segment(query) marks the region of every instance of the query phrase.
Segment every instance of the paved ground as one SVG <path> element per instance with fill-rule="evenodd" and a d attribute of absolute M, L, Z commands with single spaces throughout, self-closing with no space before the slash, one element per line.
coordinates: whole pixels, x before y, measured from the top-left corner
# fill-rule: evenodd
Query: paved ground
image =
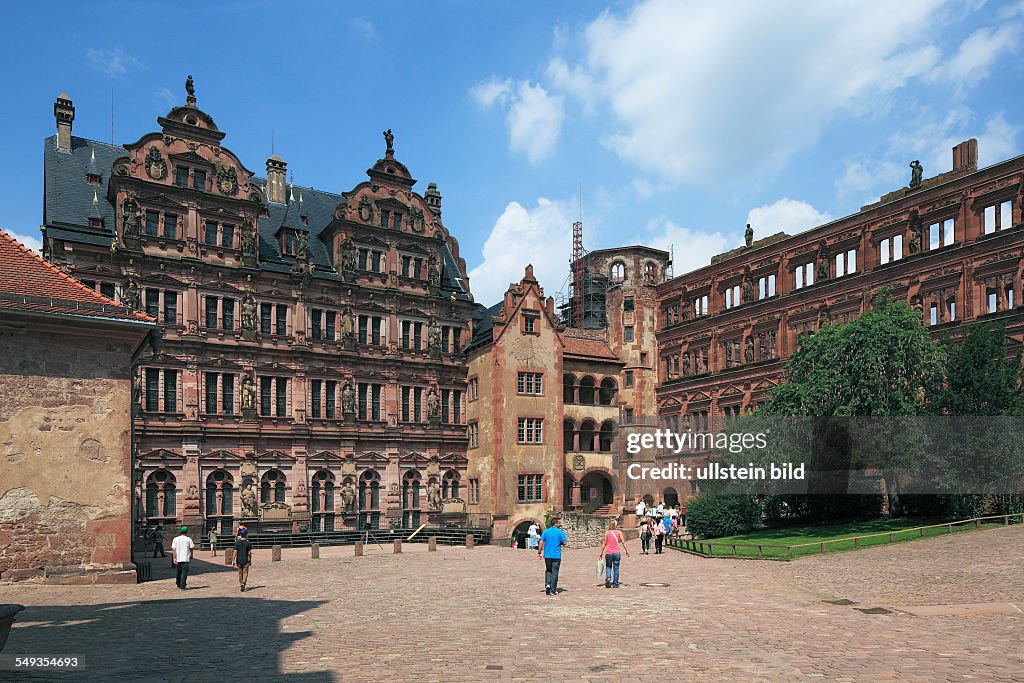
<path fill-rule="evenodd" d="M 496 547 L 426 549 L 408 545 L 400 556 L 375 551 L 357 559 L 350 548 L 323 549 L 321 560 L 310 560 L 308 550 L 285 551 L 283 562 L 270 563 L 269 551 L 257 551 L 248 593 L 239 594 L 235 574 L 203 553 L 188 593 L 177 590 L 166 568 L 151 582 L 132 587 L 0 585 L 0 601 L 27 604 L 3 655 L 78 655 L 90 679 L 141 680 L 433 681 L 608 680 L 656 681 L 699 680 L 1024 680 L 1024 529 L 1020 526 L 785 563 L 703 559 L 673 551 L 623 560 L 624 588 L 609 591 L 595 584 L 596 550 L 566 551 L 559 596 L 544 596 L 541 561 L 532 553 Z M 68 674 L 36 674 L 40 680 L 60 680 Z M 888 613 L 867 615 L 857 609 L 884 608 Z M 900 606 L 928 615 L 944 612 L 952 616 L 914 616 Z M 669 587 L 642 587 L 643 582 L 669 583 Z M 958 607 L 979 602 L 994 608 Z M 940 611 L 925 606 L 955 605 Z"/>

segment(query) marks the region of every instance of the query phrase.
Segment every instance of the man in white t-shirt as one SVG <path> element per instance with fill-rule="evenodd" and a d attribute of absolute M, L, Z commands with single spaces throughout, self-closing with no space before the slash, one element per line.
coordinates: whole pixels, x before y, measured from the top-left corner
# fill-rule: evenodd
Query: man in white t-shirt
<path fill-rule="evenodd" d="M 177 568 L 176 577 L 176 581 L 177 587 L 181 590 L 187 590 L 187 579 L 189 568 L 189 564 L 194 552 L 194 543 L 191 538 L 187 536 L 188 526 L 180 526 L 180 536 L 175 537 L 172 543 L 172 564 Z"/>
<path fill-rule="evenodd" d="M 635 513 L 638 520 L 643 517 L 646 511 L 646 507 L 645 502 L 641 499 L 637 504 L 635 509 Z"/>
<path fill-rule="evenodd" d="M 534 521 L 528 529 L 528 549 L 536 549 L 538 546 L 540 534 L 539 527 Z"/>

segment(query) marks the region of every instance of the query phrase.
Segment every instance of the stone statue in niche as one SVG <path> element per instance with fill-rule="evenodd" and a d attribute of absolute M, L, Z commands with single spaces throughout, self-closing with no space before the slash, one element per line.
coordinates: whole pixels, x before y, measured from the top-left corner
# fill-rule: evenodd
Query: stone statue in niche
<path fill-rule="evenodd" d="M 429 286 L 436 289 L 440 287 L 440 272 L 436 262 L 434 259 L 430 259 L 428 270 L 428 282 Z"/>
<path fill-rule="evenodd" d="M 818 256 L 819 260 L 817 271 L 817 281 L 823 281 L 828 279 L 829 275 L 829 258 L 827 252 L 820 251 Z"/>
<path fill-rule="evenodd" d="M 256 393 L 255 384 L 251 376 L 245 375 L 242 380 L 241 395 L 243 409 L 247 409 L 251 410 L 255 409 L 256 399 Z"/>
<path fill-rule="evenodd" d="M 354 488 L 351 482 L 346 481 L 342 487 L 340 493 L 343 511 L 351 511 L 355 498 L 355 493 Z"/>
<path fill-rule="evenodd" d="M 131 310 L 138 310 L 140 302 L 140 291 L 137 283 L 133 277 L 129 277 L 122 287 L 121 300 L 122 305 Z"/>
<path fill-rule="evenodd" d="M 733 347 L 733 343 L 730 341 L 725 344 L 725 368 L 731 368 L 733 363 L 733 356 L 732 351 Z"/>
<path fill-rule="evenodd" d="M 441 508 L 442 497 L 440 488 L 436 481 L 431 481 L 427 487 L 427 497 L 430 509 L 438 512 Z"/>
<path fill-rule="evenodd" d="M 350 307 L 346 307 L 342 313 L 341 320 L 341 338 L 343 345 L 347 348 L 353 347 L 355 342 L 354 329 L 353 314 Z"/>
<path fill-rule="evenodd" d="M 159 150 L 155 146 L 149 148 L 145 161 L 145 169 L 150 178 L 157 180 L 161 180 L 166 176 L 167 168 L 167 164 Z"/>
<path fill-rule="evenodd" d="M 241 313 L 241 327 L 243 331 L 255 331 L 256 327 L 256 302 L 253 295 L 250 291 L 245 296 L 242 302 Z"/>
<path fill-rule="evenodd" d="M 440 330 L 435 319 L 431 319 L 428 330 L 428 357 L 433 358 L 440 358 L 441 352 L 441 341 Z"/>
<path fill-rule="evenodd" d="M 910 211 L 909 226 L 909 230 L 910 234 L 908 242 L 908 251 L 911 255 L 920 253 L 922 249 L 923 229 L 922 221 L 917 210 Z"/>
<path fill-rule="evenodd" d="M 682 364 L 683 376 L 686 377 L 690 376 L 691 372 L 691 364 L 689 352 L 682 355 Z"/>
<path fill-rule="evenodd" d="M 298 231 L 296 235 L 296 261 L 303 261 L 307 259 L 308 243 L 308 236 L 306 232 L 302 231 Z"/>
<path fill-rule="evenodd" d="M 241 249 L 243 257 L 256 257 L 256 239 L 255 232 L 247 229 L 242 231 L 241 238 Z"/>
<path fill-rule="evenodd" d="M 749 222 L 746 226 L 744 238 L 745 238 L 745 246 L 749 248 L 752 244 L 753 240 L 754 232 Z"/>
<path fill-rule="evenodd" d="M 435 418 L 440 417 L 440 400 L 436 389 L 432 388 L 427 396 L 427 407 L 428 417 Z"/>
<path fill-rule="evenodd" d="M 256 496 L 253 489 L 253 486 L 250 482 L 244 489 L 241 495 L 242 511 L 242 516 L 245 517 L 252 518 L 257 516 L 256 500 Z"/>
<path fill-rule="evenodd" d="M 341 249 L 342 267 L 344 272 L 351 272 L 355 270 L 357 255 L 357 249 L 355 245 L 350 239 L 346 239 L 343 243 Z"/>
<path fill-rule="evenodd" d="M 912 175 L 909 187 L 911 189 L 915 189 L 920 187 L 922 183 L 923 168 L 918 160 L 915 160 L 909 165 L 912 170 Z"/>
<path fill-rule="evenodd" d="M 748 272 L 744 277 L 742 285 L 743 291 L 743 299 L 742 303 L 749 303 L 754 301 L 754 283 L 752 278 Z"/>
<path fill-rule="evenodd" d="M 346 382 L 342 390 L 342 408 L 343 414 L 355 414 L 355 394 L 351 382 Z"/>
<path fill-rule="evenodd" d="M 745 344 L 744 354 L 745 362 L 749 364 L 754 361 L 754 343 L 752 337 L 748 336 L 746 339 Z"/>
<path fill-rule="evenodd" d="M 139 236 L 140 223 L 139 216 L 140 211 L 138 203 L 132 198 L 128 196 L 122 204 L 122 218 L 123 238 L 127 239 L 136 238 Z"/>

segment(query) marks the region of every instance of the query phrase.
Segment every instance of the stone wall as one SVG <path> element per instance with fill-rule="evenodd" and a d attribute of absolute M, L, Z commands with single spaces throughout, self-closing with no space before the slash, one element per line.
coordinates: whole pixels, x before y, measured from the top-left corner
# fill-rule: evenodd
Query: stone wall
<path fill-rule="evenodd" d="M 569 512 L 564 512 L 560 514 L 562 521 L 562 528 L 568 536 L 568 545 L 569 549 L 578 548 L 598 547 L 603 543 L 605 534 L 609 527 L 610 521 L 617 518 L 613 516 L 600 516 Z"/>
<path fill-rule="evenodd" d="M 35 579 L 58 583 L 126 583 L 136 581 L 130 549 L 130 358 L 139 339 L 126 339 L 115 330 L 103 330 L 103 336 L 78 336 L 71 327 L 52 329 L 31 324 L 0 324 L 0 581 Z"/>

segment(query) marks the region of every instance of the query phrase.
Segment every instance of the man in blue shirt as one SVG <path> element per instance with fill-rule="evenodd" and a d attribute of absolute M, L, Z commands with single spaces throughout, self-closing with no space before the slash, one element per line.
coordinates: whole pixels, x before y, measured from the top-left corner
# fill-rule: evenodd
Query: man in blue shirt
<path fill-rule="evenodd" d="M 544 558 L 545 564 L 545 591 L 547 595 L 555 595 L 557 591 L 558 574 L 561 560 L 562 546 L 567 545 L 567 536 L 561 528 L 561 519 L 555 516 L 552 520 L 552 525 L 542 533 L 539 545 L 538 556 Z"/>

